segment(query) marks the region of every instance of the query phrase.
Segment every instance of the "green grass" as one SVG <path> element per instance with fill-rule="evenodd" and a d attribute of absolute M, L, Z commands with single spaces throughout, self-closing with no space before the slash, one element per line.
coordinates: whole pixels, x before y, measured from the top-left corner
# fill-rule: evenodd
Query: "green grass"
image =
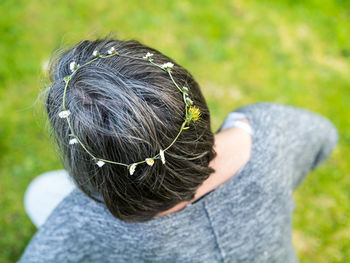
<path fill-rule="evenodd" d="M 27 185 L 37 175 L 46 171 L 61 168 L 45 129 L 45 117 L 41 104 L 34 105 L 38 92 L 46 86 L 42 66 L 56 47 L 74 44 L 81 39 L 103 36 L 113 31 L 122 39 L 134 38 L 165 53 L 190 70 L 201 85 L 212 112 L 213 130 L 217 129 L 228 112 L 245 104 L 261 101 L 278 102 L 306 108 L 318 112 L 331 119 L 340 132 L 339 145 L 329 159 L 318 169 L 310 174 L 295 194 L 297 205 L 294 217 L 294 242 L 301 262 L 350 262 L 350 165 L 347 161 L 350 151 L 350 84 L 350 3 L 344 0 L 282 1 L 250 0 L 212 1 L 166 1 L 162 0 L 124 1 L 107 0 L 45 1 L 2 0 L 0 4 L 0 32 L 1 36 L 0 53 L 0 198 L 0 262 L 13 262 L 18 259 L 35 231 L 23 208 L 23 195 Z"/>

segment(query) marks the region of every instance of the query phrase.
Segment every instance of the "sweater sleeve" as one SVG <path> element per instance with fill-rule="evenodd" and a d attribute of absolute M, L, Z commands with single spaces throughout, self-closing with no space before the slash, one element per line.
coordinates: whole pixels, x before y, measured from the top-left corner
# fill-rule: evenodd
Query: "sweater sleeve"
<path fill-rule="evenodd" d="M 278 144 L 276 147 L 280 149 L 279 154 L 282 154 L 285 161 L 285 165 L 288 165 L 292 175 L 291 182 L 294 190 L 298 186 L 306 175 L 320 165 L 329 156 L 336 145 L 338 140 L 338 134 L 334 125 L 326 118 L 318 114 L 306 109 L 274 103 L 263 102 L 240 107 L 234 111 L 241 112 L 247 115 L 252 124 L 255 135 L 265 137 L 268 142 L 274 144 Z"/>
<path fill-rule="evenodd" d="M 33 262 L 37 263 L 46 262 L 44 263 L 63 262 L 94 262 L 88 260 L 87 255 L 90 255 L 93 250 L 92 244 L 96 236 L 90 234 L 91 230 L 89 228 L 89 217 L 84 214 L 85 202 L 80 205 L 77 202 L 78 194 L 78 190 L 75 190 L 58 205 L 50 215 L 44 224 L 40 227 L 27 246 L 18 263 L 29 263 Z"/>

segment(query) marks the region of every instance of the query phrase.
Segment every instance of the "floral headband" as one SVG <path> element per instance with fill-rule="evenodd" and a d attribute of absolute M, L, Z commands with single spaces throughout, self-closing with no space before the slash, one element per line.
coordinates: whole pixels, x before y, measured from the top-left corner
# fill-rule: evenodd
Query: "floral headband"
<path fill-rule="evenodd" d="M 94 58 L 81 66 L 74 61 L 70 63 L 70 69 L 72 73 L 64 78 L 65 86 L 63 95 L 62 110 L 58 115 L 61 118 L 66 119 L 70 132 L 69 136 L 70 136 L 69 145 L 79 144 L 88 153 L 99 167 L 101 167 L 107 163 L 126 166 L 131 176 L 135 172 L 136 166 L 142 163 L 146 163 L 150 166 L 154 165 L 155 160 L 160 159 L 164 165 L 165 163 L 165 157 L 164 153 L 175 143 L 182 131 L 189 128 L 188 124 L 192 121 L 198 120 L 201 114 L 198 108 L 193 105 L 193 101 L 188 97 L 188 88 L 186 87 L 180 88 L 173 78 L 171 71 L 174 65 L 173 63 L 169 62 L 162 64 L 155 63 L 152 58 L 153 54 L 148 52 L 142 58 L 119 54 L 113 46 L 107 51 L 107 55 L 100 54 L 100 52 L 96 50 L 92 54 Z M 181 126 L 180 130 L 169 146 L 164 149 L 160 149 L 158 154 L 152 157 L 146 158 L 143 160 L 131 164 L 127 164 L 100 158 L 94 156 L 74 133 L 71 125 L 69 116 L 72 114 L 66 106 L 65 101 L 67 89 L 69 82 L 77 71 L 78 69 L 87 65 L 100 58 L 108 58 L 116 55 L 138 60 L 149 61 L 153 65 L 167 72 L 175 86 L 182 94 L 183 100 L 185 104 L 185 110 L 186 114 L 185 119 Z"/>

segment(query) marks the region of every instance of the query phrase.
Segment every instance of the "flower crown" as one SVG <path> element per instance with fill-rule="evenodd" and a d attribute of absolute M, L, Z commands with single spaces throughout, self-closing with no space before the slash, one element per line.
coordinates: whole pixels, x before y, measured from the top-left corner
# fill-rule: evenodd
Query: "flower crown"
<path fill-rule="evenodd" d="M 188 97 L 188 88 L 186 87 L 180 88 L 173 78 L 171 71 L 174 65 L 173 63 L 169 62 L 162 64 L 155 63 L 152 58 L 153 54 L 149 52 L 145 55 L 142 58 L 119 54 L 113 46 L 108 50 L 106 55 L 100 54 L 100 52 L 96 50 L 92 54 L 94 58 L 81 66 L 74 61 L 70 63 L 70 70 L 72 73 L 64 78 L 65 83 L 64 94 L 63 92 L 62 111 L 57 115 L 61 118 L 66 119 L 70 132 L 69 136 L 70 136 L 69 145 L 79 144 L 90 155 L 95 162 L 97 166 L 101 167 L 107 163 L 126 166 L 131 176 L 135 172 L 136 166 L 142 163 L 146 163 L 150 166 L 154 165 L 155 160 L 160 159 L 164 165 L 165 163 L 165 157 L 164 153 L 175 143 L 182 131 L 189 128 L 188 124 L 192 121 L 198 120 L 201 114 L 198 108 L 193 105 L 193 101 Z M 144 160 L 136 162 L 131 164 L 127 164 L 100 158 L 94 156 L 74 133 L 70 121 L 70 115 L 72 114 L 66 106 L 65 101 L 68 85 L 70 81 L 79 68 L 81 68 L 100 58 L 108 58 L 116 55 L 138 60 L 149 61 L 153 65 L 167 72 L 175 86 L 182 94 L 183 100 L 185 104 L 185 113 L 186 111 L 185 119 L 181 126 L 180 130 L 169 146 L 164 149 L 160 149 L 158 154 L 152 157 L 147 158 Z"/>

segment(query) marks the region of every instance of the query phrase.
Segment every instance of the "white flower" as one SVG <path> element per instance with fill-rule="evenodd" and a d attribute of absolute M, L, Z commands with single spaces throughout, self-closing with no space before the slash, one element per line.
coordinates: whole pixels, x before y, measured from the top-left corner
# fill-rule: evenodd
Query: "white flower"
<path fill-rule="evenodd" d="M 188 93 L 189 89 L 188 88 L 184 86 L 182 89 L 182 92 L 186 94 Z"/>
<path fill-rule="evenodd" d="M 147 52 L 147 53 L 144 57 L 143 55 L 143 59 L 148 59 L 152 57 L 153 55 L 153 53 Z"/>
<path fill-rule="evenodd" d="M 99 55 L 99 51 L 98 50 L 94 50 L 93 52 L 93 56 L 96 57 Z"/>
<path fill-rule="evenodd" d="M 170 62 L 168 62 L 161 65 L 161 67 L 162 69 L 169 70 L 173 68 L 174 64 Z"/>
<path fill-rule="evenodd" d="M 130 175 L 134 175 L 133 174 L 135 171 L 137 165 L 138 164 L 134 163 L 130 166 L 129 171 Z"/>
<path fill-rule="evenodd" d="M 73 138 L 69 140 L 69 144 L 71 145 L 79 143 L 77 142 L 79 141 L 75 138 Z"/>
<path fill-rule="evenodd" d="M 66 118 L 70 115 L 70 111 L 69 110 L 66 110 L 62 111 L 58 114 L 60 118 Z"/>
<path fill-rule="evenodd" d="M 154 159 L 152 158 L 146 158 L 145 160 L 148 165 L 151 166 L 154 164 Z"/>
<path fill-rule="evenodd" d="M 106 52 L 110 55 L 116 52 L 115 48 L 113 47 L 112 47 Z"/>
<path fill-rule="evenodd" d="M 72 73 L 78 68 L 78 64 L 74 61 L 70 63 L 70 69 Z"/>
<path fill-rule="evenodd" d="M 99 167 L 101 167 L 106 163 L 100 160 L 96 163 Z"/>
<path fill-rule="evenodd" d="M 48 71 L 49 69 L 49 60 L 46 60 L 42 62 L 42 70 L 45 75 Z"/>
<path fill-rule="evenodd" d="M 165 164 L 165 159 L 164 152 L 161 148 L 160 150 L 160 154 L 159 152 L 161 159 L 162 163 Z"/>
<path fill-rule="evenodd" d="M 188 97 L 185 97 L 186 105 L 193 105 L 193 101 Z"/>

